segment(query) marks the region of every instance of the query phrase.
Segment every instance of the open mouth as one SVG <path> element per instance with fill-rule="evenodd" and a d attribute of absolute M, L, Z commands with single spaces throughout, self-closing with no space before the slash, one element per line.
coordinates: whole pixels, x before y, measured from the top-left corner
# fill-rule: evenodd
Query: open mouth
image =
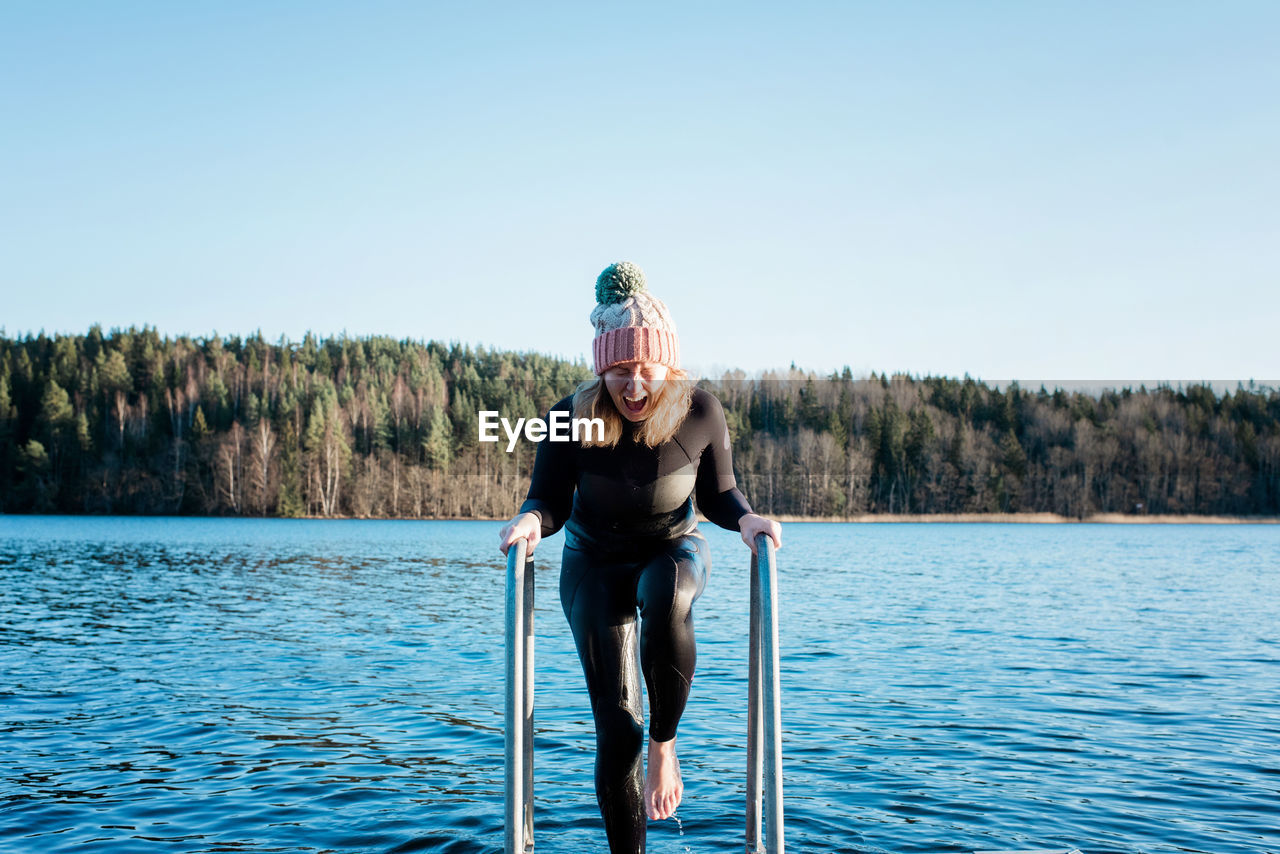
<path fill-rule="evenodd" d="M 625 406 L 630 413 L 637 414 L 643 411 L 647 403 L 648 395 L 645 393 L 633 398 L 624 394 L 622 399 Z"/>

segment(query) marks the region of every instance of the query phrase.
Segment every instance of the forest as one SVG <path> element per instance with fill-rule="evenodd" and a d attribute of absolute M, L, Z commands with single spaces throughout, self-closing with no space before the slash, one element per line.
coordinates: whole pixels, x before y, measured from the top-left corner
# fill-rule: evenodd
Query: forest
<path fill-rule="evenodd" d="M 513 418 L 544 416 L 551 405 L 593 374 L 588 365 L 539 354 L 375 336 L 265 340 L 262 336 L 163 337 L 154 327 L 104 330 L 96 325 L 83 335 L 0 335 L 0 513 L 153 514 L 309 517 L 498 518 L 512 516 L 527 491 L 535 445 L 478 442 L 478 411 L 495 410 Z M 758 513 L 839 519 L 866 515 L 1049 512 L 1082 519 L 1097 513 L 1265 516 L 1280 516 L 1280 391 L 1246 384 L 1220 392 L 1205 384 L 1076 391 L 992 387 L 970 378 L 842 373 L 820 376 L 792 367 L 788 370 L 699 378 L 725 404 L 739 485 Z"/>

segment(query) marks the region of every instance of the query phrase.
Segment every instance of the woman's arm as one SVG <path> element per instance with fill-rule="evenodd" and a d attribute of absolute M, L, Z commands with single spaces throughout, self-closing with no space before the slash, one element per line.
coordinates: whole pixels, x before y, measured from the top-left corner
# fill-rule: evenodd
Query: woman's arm
<path fill-rule="evenodd" d="M 574 491 L 576 487 L 576 475 L 574 454 L 575 444 L 571 442 L 553 442 L 548 439 L 538 443 L 530 487 L 525 501 L 519 509 L 519 513 L 531 513 L 537 516 L 541 522 L 541 537 L 547 537 L 557 532 L 564 524 L 571 512 Z M 554 406 L 551 411 L 562 410 L 572 411 L 572 395 Z M 545 419 L 550 422 L 550 411 Z"/>
<path fill-rule="evenodd" d="M 713 395 L 707 393 L 707 420 L 711 440 L 703 452 L 699 467 L 696 491 L 698 507 L 708 519 L 720 527 L 740 533 L 744 541 L 754 554 L 756 550 L 755 538 L 758 533 L 765 533 L 772 539 L 776 548 L 781 548 L 781 526 L 777 522 L 755 514 L 738 488 L 733 474 L 730 438 L 722 405 Z"/>
<path fill-rule="evenodd" d="M 739 520 L 753 511 L 737 486 L 733 471 L 729 432 L 721 404 L 713 395 L 705 392 L 705 433 L 700 434 L 707 440 L 699 462 L 695 493 L 698 507 L 710 522 L 728 530 L 739 531 Z"/>

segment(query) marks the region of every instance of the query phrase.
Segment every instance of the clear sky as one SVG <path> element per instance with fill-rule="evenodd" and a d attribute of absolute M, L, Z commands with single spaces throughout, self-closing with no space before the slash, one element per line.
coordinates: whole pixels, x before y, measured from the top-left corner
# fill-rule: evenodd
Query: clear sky
<path fill-rule="evenodd" d="M 587 357 L 595 275 L 612 260 L 636 261 L 677 320 L 685 364 L 703 372 L 788 366 L 1010 379 L 1277 379 L 1280 369 L 1280 2 L 1196 1 L 709 3 L 291 2 L 71 2 L 16 0 L 0 6 L 0 324 L 7 335 L 150 324 L 167 334 L 385 334 Z"/>

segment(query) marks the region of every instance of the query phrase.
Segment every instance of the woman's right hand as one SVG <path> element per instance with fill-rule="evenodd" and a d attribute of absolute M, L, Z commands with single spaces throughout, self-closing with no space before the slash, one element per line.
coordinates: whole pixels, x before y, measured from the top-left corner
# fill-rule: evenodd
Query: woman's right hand
<path fill-rule="evenodd" d="M 509 547 L 521 538 L 525 538 L 528 543 L 527 555 L 531 556 L 537 544 L 541 538 L 541 520 L 536 514 L 529 512 L 516 515 L 499 533 L 500 550 L 504 556 L 507 555 Z"/>

